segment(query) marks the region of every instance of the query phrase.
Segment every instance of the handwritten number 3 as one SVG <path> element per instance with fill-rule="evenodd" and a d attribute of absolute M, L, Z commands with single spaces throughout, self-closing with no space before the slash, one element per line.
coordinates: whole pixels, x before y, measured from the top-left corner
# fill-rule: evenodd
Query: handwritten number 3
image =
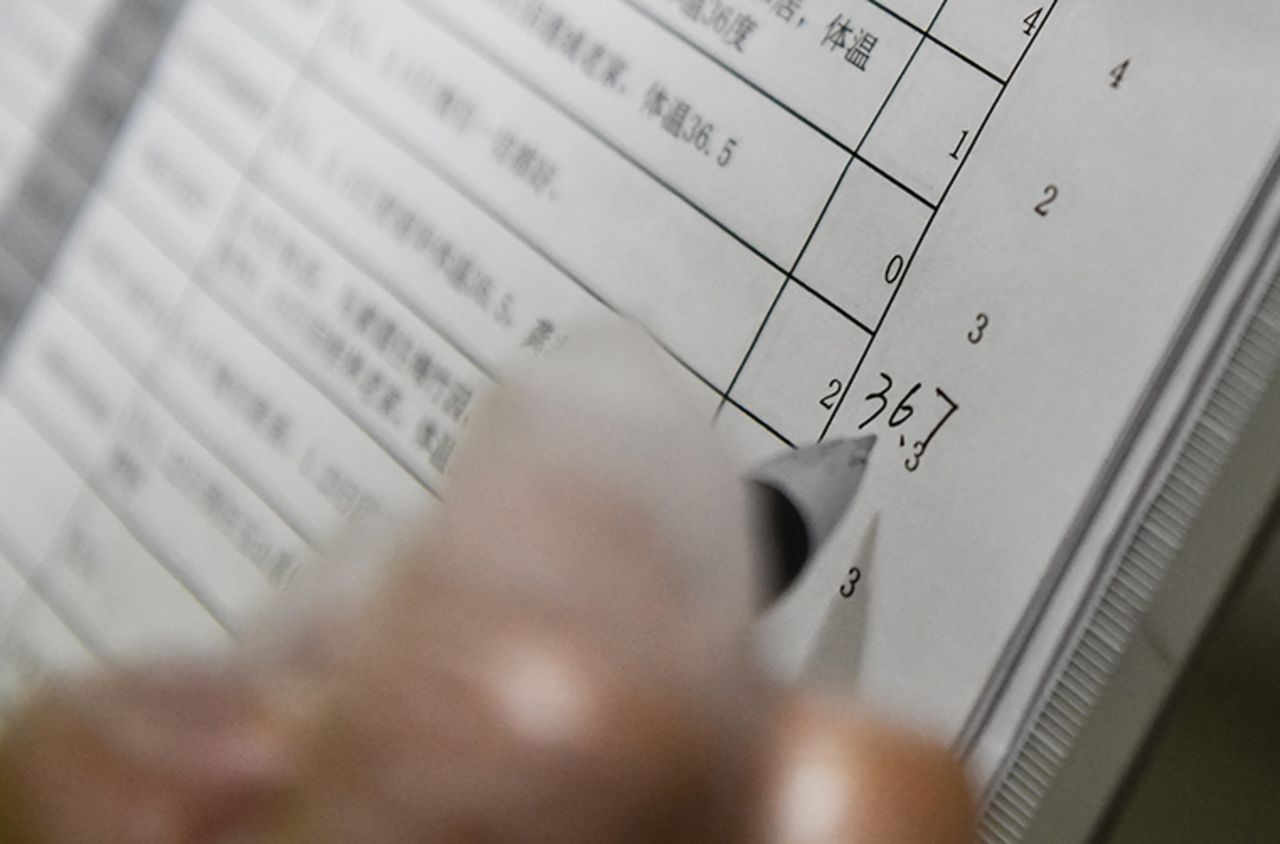
<path fill-rule="evenodd" d="M 893 388 L 894 384 L 893 379 L 886 373 L 881 373 L 880 376 L 885 383 L 884 389 L 879 392 L 870 394 L 865 397 L 865 401 L 870 402 L 879 402 L 879 408 L 859 426 L 859 430 L 863 430 L 875 422 L 889 407 L 889 401 L 888 397 Z"/>

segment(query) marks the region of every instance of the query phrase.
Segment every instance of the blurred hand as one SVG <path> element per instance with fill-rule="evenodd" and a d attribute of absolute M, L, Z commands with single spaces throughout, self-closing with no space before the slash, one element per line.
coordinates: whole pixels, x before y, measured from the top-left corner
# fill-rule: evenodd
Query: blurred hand
<path fill-rule="evenodd" d="M 442 842 L 446 844 L 727 844 L 834 844 L 846 842 L 967 842 L 974 839 L 974 819 L 965 777 L 943 749 L 919 738 L 855 719 L 840 707 L 776 686 L 757 665 L 752 639 L 755 575 L 746 490 L 703 426 L 693 422 L 649 354 L 615 343 L 605 352 L 571 355 L 496 395 L 474 424 L 451 481 L 450 502 L 417 537 L 387 555 L 373 539 L 340 557 L 344 564 L 317 564 L 230 656 L 144 667 L 56 685 L 43 691 L 14 719 L 0 747 L 0 840 L 19 844 L 89 842 Z"/>

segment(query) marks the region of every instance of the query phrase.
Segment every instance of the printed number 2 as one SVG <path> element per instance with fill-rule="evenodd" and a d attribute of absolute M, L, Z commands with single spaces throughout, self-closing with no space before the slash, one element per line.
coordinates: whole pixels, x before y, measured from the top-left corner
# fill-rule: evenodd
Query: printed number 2
<path fill-rule="evenodd" d="M 820 403 L 823 408 L 827 410 L 834 410 L 839 399 L 843 391 L 843 384 L 840 380 L 832 379 L 827 388 L 831 391 L 821 399 Z"/>
<path fill-rule="evenodd" d="M 1057 186 L 1051 184 L 1046 187 L 1044 192 L 1045 197 L 1040 203 L 1035 206 L 1035 212 L 1042 217 L 1047 217 L 1049 213 L 1049 207 L 1055 202 L 1059 195 L 1059 190 Z"/>

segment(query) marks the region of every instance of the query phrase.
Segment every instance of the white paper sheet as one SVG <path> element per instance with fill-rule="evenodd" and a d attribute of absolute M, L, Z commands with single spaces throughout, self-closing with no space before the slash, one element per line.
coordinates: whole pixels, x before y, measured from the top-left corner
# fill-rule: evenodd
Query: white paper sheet
<path fill-rule="evenodd" d="M 13 241 L 0 256 L 40 282 L 7 349 L 0 398 L 0 691 L 13 700 L 49 671 L 226 638 L 313 549 L 360 514 L 418 514 L 436 501 L 472 401 L 515 363 L 552 353 L 581 321 L 615 312 L 641 321 L 680 363 L 744 465 L 787 446 L 866 431 L 881 438 L 850 522 L 762 625 L 780 671 L 834 685 L 896 715 L 972 746 L 1038 593 L 1092 561 L 1074 550 L 1073 527 L 1101 493 L 1123 496 L 1126 476 L 1111 471 L 1123 430 L 1145 419 L 1128 459 L 1168 420 L 1145 416 L 1145 389 L 1165 356 L 1182 350 L 1181 327 L 1266 167 L 1280 131 L 1270 80 L 1280 72 L 1280 8 L 1265 3 L 1045 0 L 188 0 L 138 92 L 131 115 L 42 273 Z M 16 152 L 39 123 L 21 97 L 6 92 L 0 113 L 0 178 L 23 179 Z M 14 53 L 0 69 L 0 91 L 24 92 L 25 57 Z M 9 1 L 18 21 L 50 14 L 54 4 Z M 1106 507 L 1089 524 L 1106 534 Z"/>

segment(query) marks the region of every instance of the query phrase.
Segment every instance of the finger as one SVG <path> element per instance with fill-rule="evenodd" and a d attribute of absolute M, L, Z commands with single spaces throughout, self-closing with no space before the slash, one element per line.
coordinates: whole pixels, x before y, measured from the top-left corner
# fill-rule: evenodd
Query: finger
<path fill-rule="evenodd" d="M 52 687 L 37 696 L 9 726 L 0 753 L 0 840 L 25 844 L 131 841 L 142 844 L 216 840 L 239 829 L 262 809 L 285 780 L 284 752 L 265 723 L 265 713 L 239 679 L 217 668 L 169 665 Z"/>
<path fill-rule="evenodd" d="M 710 443 L 705 424 L 686 412 L 648 354 L 616 340 L 502 391 L 476 421 L 455 471 L 451 502 L 340 637 L 326 679 L 308 695 L 314 706 L 298 736 L 300 778 L 279 820 L 285 840 L 432 840 L 682 842 L 746 840 L 770 692 L 757 671 L 750 647 L 752 589 L 742 484 Z M 599 379 L 601 370 L 631 372 L 626 397 Z M 601 365 L 602 355 L 627 355 L 631 360 Z"/>
<path fill-rule="evenodd" d="M 871 722 L 858 720 L 834 704 L 810 698 L 795 701 L 779 712 L 778 742 L 773 761 L 770 844 L 885 844 L 969 844 L 976 841 L 976 819 L 972 794 L 962 767 L 942 746 L 906 732 Z"/>
<path fill-rule="evenodd" d="M 542 367 L 497 392 L 473 421 L 470 436 L 459 453 L 451 486 L 459 533 L 476 530 L 476 543 L 508 548 L 532 540 L 544 528 L 561 530 L 559 537 L 605 552 L 611 537 L 633 538 L 644 529 L 655 573 L 672 585 L 674 598 L 698 607 L 701 617 L 745 624 L 753 612 L 758 587 L 748 523 L 748 492 L 683 381 L 671 376 L 672 360 L 638 330 L 613 326 L 608 333 L 586 334 Z M 567 573 L 585 590 L 619 574 L 606 553 L 597 554 L 597 564 L 570 572 L 560 559 L 543 559 L 531 567 L 519 552 L 500 555 L 514 577 Z"/>

